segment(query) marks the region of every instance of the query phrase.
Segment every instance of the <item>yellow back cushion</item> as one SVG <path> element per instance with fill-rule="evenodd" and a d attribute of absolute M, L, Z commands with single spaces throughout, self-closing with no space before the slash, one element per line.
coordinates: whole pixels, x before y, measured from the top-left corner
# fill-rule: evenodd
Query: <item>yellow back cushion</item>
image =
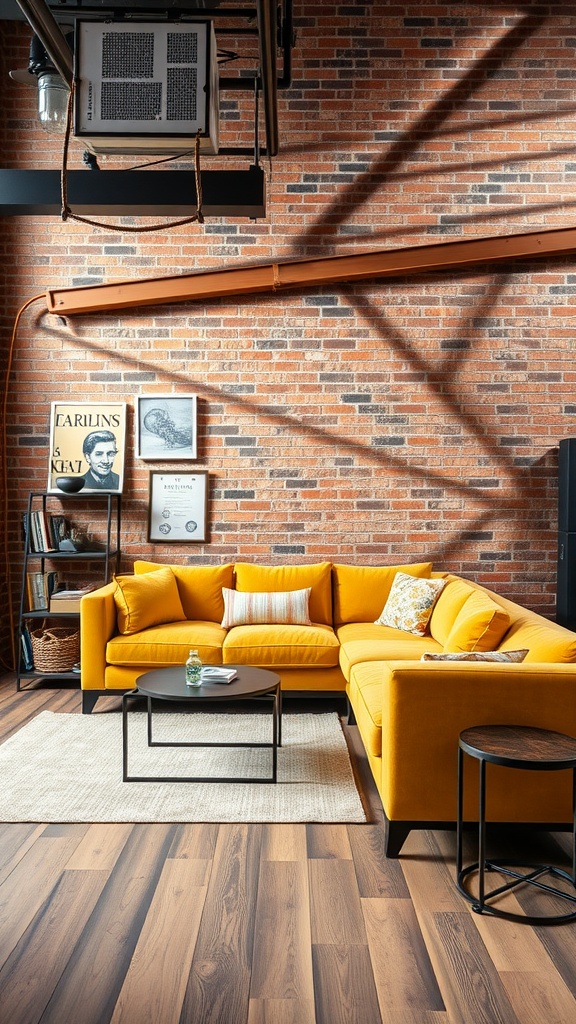
<path fill-rule="evenodd" d="M 433 563 L 427 562 L 396 566 L 359 566 L 334 564 L 332 568 L 334 611 L 334 624 L 336 628 L 348 623 L 359 622 L 374 622 L 380 614 L 388 598 L 396 573 L 401 572 L 420 578 L 430 578 Z"/>
<path fill-rule="evenodd" d="M 174 574 L 168 566 L 153 572 L 138 576 L 116 576 L 116 589 L 114 598 L 117 609 L 118 629 L 121 634 L 130 635 L 160 624 L 181 621 L 186 618 L 180 598 Z"/>
<path fill-rule="evenodd" d="M 511 623 L 509 614 L 486 594 L 481 591 L 474 591 L 464 603 L 456 618 L 444 645 L 445 652 L 495 651 Z"/>
<path fill-rule="evenodd" d="M 173 565 L 166 567 L 171 569 L 175 577 L 185 618 L 191 621 L 207 621 L 220 623 L 224 613 L 224 602 L 221 589 L 233 587 L 233 565 L 226 564 L 219 566 L 185 566 Z M 134 572 L 138 574 L 149 573 L 161 567 L 156 563 L 141 560 L 134 563 Z"/>
<path fill-rule="evenodd" d="M 566 664 L 576 662 L 576 634 L 569 630 L 536 614 L 522 616 L 512 627 L 507 634 L 501 648 L 506 651 L 517 646 L 529 648 L 525 662 L 562 663 Z"/>
<path fill-rule="evenodd" d="M 453 576 L 448 576 L 446 585 L 439 597 L 433 609 L 429 624 L 429 630 L 434 639 L 444 647 L 458 614 L 470 596 L 477 591 L 467 581 Z"/>
<path fill-rule="evenodd" d="M 235 563 L 236 590 L 252 592 L 266 592 L 287 591 L 311 588 L 309 607 L 310 620 L 314 623 L 332 625 L 331 562 L 306 565 L 290 565 L 266 566 L 248 563 Z"/>

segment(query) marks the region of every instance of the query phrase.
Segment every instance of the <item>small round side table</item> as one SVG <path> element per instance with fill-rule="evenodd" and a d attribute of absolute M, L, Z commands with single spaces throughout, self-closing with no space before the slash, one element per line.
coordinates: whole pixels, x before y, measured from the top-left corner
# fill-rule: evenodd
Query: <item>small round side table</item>
<path fill-rule="evenodd" d="M 566 922 L 576 918 L 576 896 L 542 882 L 540 877 L 546 874 L 569 881 L 576 890 L 576 739 L 557 732 L 526 726 L 485 725 L 466 729 L 460 734 L 458 756 L 458 799 L 456 872 L 458 889 L 472 905 L 472 909 L 479 914 L 486 913 L 503 918 L 530 924 L 548 924 Z M 572 874 L 551 865 L 537 865 L 515 862 L 513 866 L 500 860 L 486 859 L 485 847 L 486 831 L 486 762 L 510 768 L 538 771 L 572 770 L 573 816 L 572 843 Z M 488 904 L 488 901 L 524 883 L 530 884 L 570 902 L 573 908 L 565 914 L 527 916 L 502 910 Z M 479 762 L 479 794 L 478 861 L 463 868 L 462 859 L 463 815 L 463 773 L 465 753 Z M 513 880 L 486 893 L 485 873 L 495 869 Z M 473 896 L 466 887 L 465 880 L 474 872 L 478 872 L 478 896 Z M 519 872 L 517 867 L 528 869 L 525 875 Z"/>

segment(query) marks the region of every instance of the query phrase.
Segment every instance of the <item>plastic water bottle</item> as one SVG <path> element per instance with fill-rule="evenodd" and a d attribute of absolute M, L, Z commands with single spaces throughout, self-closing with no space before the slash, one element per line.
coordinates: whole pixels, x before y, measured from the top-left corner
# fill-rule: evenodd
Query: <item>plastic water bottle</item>
<path fill-rule="evenodd" d="M 186 674 L 186 685 L 194 687 L 199 687 L 201 684 L 201 677 L 202 663 L 197 650 L 191 649 L 185 666 Z"/>

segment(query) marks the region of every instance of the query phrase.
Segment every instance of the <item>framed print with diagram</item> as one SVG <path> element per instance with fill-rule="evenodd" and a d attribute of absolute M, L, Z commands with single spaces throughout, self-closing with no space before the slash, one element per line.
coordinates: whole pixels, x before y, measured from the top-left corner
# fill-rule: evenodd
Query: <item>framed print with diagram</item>
<path fill-rule="evenodd" d="M 136 452 L 138 457 L 145 460 L 184 460 L 197 458 L 197 396 L 193 394 L 157 394 L 137 396 L 137 416 L 136 420 L 137 436 Z"/>
<path fill-rule="evenodd" d="M 206 542 L 207 535 L 208 472 L 170 472 L 152 471 L 150 477 L 148 527 L 148 542 L 189 543 Z"/>
<path fill-rule="evenodd" d="M 61 493 L 55 481 L 60 476 L 78 476 L 84 479 L 83 493 L 90 491 L 121 492 L 123 485 L 126 433 L 126 402 L 51 402 L 48 491 Z"/>

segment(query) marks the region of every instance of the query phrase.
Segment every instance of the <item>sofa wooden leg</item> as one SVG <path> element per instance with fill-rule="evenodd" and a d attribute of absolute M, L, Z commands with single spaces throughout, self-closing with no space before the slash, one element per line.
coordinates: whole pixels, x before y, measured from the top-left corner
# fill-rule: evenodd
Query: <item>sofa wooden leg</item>
<path fill-rule="evenodd" d="M 82 714 L 90 714 L 92 711 L 95 705 L 99 695 L 97 692 L 93 692 L 89 690 L 84 690 L 82 693 Z"/>
<path fill-rule="evenodd" d="M 346 698 L 347 712 L 347 725 L 356 725 L 356 720 L 354 712 L 351 704 L 347 696 Z"/>
<path fill-rule="evenodd" d="M 398 858 L 402 846 L 411 830 L 411 824 L 397 821 L 395 822 L 388 822 L 385 850 L 386 857 L 393 859 Z"/>

